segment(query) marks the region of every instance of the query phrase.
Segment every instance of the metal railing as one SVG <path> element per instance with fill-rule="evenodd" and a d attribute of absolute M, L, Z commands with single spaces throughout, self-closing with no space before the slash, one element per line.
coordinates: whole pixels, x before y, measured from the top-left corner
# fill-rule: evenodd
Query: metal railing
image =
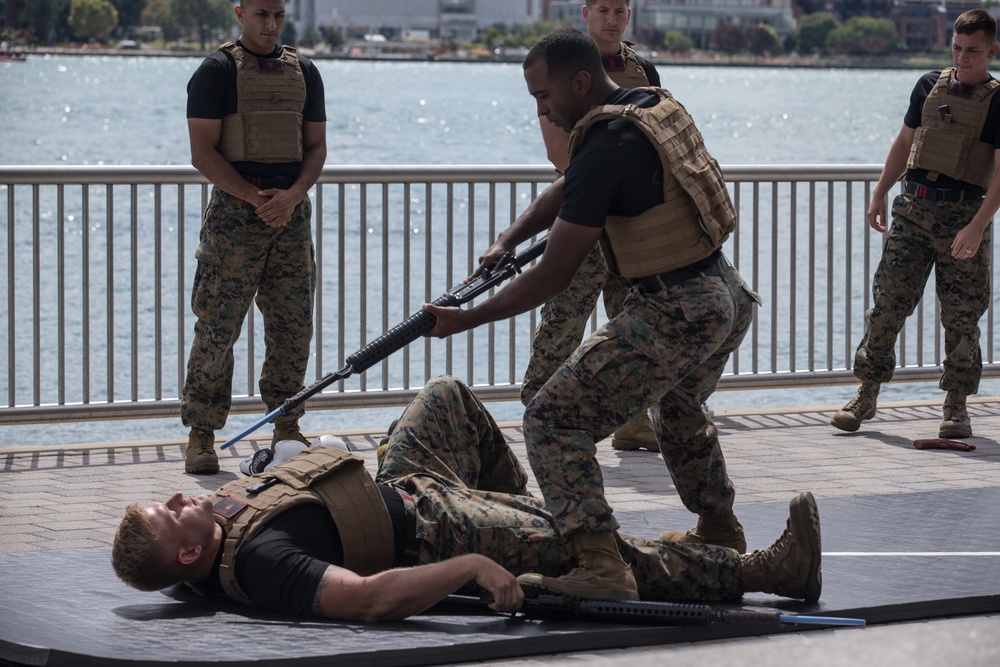
<path fill-rule="evenodd" d="M 0 167 L 0 207 L 7 250 L 0 259 L 0 273 L 8 277 L 0 289 L 0 337 L 8 354 L 0 360 L 1 424 L 177 416 L 194 318 L 188 304 L 198 232 L 211 187 L 192 167 Z M 552 179 L 552 170 L 542 166 L 429 166 L 327 167 L 311 193 L 318 274 L 315 331 L 307 385 L 340 364 L 352 353 L 470 274 L 480 253 Z M 871 277 L 881 249 L 881 236 L 868 229 L 864 214 L 881 167 L 874 165 L 724 166 L 740 219 L 739 228 L 727 244 L 726 253 L 764 300 L 749 334 L 730 362 L 721 389 L 769 388 L 854 382 L 850 369 L 870 301 Z M 310 409 L 405 404 L 429 378 L 446 372 L 463 378 L 487 401 L 516 398 L 538 313 L 534 311 L 444 340 L 422 339 L 363 373 L 334 385 L 310 400 Z M 921 303 L 899 338 L 897 378 L 934 380 L 941 372 L 943 341 L 932 279 Z M 252 310 L 236 348 L 233 412 L 261 412 L 256 383 L 263 355 L 260 314 Z M 1000 375 L 993 338 L 997 315 L 992 305 L 982 324 L 985 374 Z M 593 328 L 605 319 L 600 307 L 590 321 Z"/>

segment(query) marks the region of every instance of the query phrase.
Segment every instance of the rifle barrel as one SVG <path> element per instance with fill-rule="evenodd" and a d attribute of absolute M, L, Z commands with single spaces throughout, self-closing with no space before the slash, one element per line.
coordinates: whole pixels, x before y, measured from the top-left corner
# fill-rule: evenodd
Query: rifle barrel
<path fill-rule="evenodd" d="M 421 309 L 347 358 L 344 368 L 335 373 L 329 373 L 312 385 L 301 390 L 263 418 L 223 444 L 219 449 L 225 449 L 267 423 L 288 412 L 333 382 L 361 373 L 433 329 L 437 317 Z M 494 270 L 486 270 L 475 279 L 454 287 L 432 302 L 439 306 L 457 306 L 467 302 L 520 271 L 522 267 L 540 256 L 544 250 L 547 240 L 546 236 L 515 257 L 504 256 Z"/>

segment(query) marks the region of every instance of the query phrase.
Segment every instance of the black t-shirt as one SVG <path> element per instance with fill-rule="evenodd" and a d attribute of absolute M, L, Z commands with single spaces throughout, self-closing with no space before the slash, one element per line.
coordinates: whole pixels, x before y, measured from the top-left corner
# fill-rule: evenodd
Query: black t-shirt
<path fill-rule="evenodd" d="M 232 57 L 222 51 L 215 51 L 203 61 L 188 83 L 187 118 L 221 119 L 226 115 L 235 113 L 237 109 L 236 65 Z M 326 122 L 325 93 L 322 79 L 314 63 L 302 56 L 298 56 L 306 87 L 307 96 L 302 112 L 303 120 L 309 122 Z M 297 177 L 300 163 L 269 164 L 252 162 L 238 162 L 233 164 L 240 173 L 263 177 L 284 176 Z M 273 53 L 267 55 L 250 53 L 265 58 L 276 58 L 280 56 L 280 47 L 276 47 Z"/>
<path fill-rule="evenodd" d="M 650 86 L 657 87 L 661 87 L 661 81 L 658 73 L 654 65 L 646 59 L 636 54 L 636 58 L 647 77 Z"/>
<path fill-rule="evenodd" d="M 589 227 L 603 227 L 609 215 L 636 216 L 653 207 L 663 203 L 663 166 L 654 146 L 638 127 L 630 121 L 621 119 L 598 122 L 590 128 L 581 147 L 574 156 L 565 173 L 563 200 L 558 216 L 568 222 Z M 601 104 L 635 104 L 640 107 L 654 107 L 659 99 L 656 95 L 646 92 L 620 88 Z"/>
<path fill-rule="evenodd" d="M 335 523 L 325 507 L 314 504 L 303 504 L 284 511 L 254 533 L 240 549 L 234 568 L 237 584 L 256 605 L 281 612 L 299 615 L 311 615 L 316 592 L 323 575 L 330 565 L 343 567 L 343 544 Z M 390 487 L 379 484 L 379 490 L 388 508 L 395 538 L 396 563 L 401 565 L 406 542 L 406 517 L 401 497 Z M 198 585 L 204 590 L 221 593 L 217 566 L 208 581 Z"/>
<path fill-rule="evenodd" d="M 928 95 L 940 77 L 941 71 L 933 71 L 925 74 L 918 81 L 911 94 L 909 106 L 903 121 L 907 127 L 914 129 L 919 128 L 922 124 L 923 107 Z M 1000 149 L 1000 91 L 992 96 L 986 123 L 984 125 L 980 140 L 985 143 L 991 144 L 995 149 Z M 933 182 L 927 178 L 927 170 L 921 169 L 912 169 L 907 171 L 907 179 L 919 183 L 932 187 L 947 189 L 968 189 L 973 186 L 942 174 Z"/>

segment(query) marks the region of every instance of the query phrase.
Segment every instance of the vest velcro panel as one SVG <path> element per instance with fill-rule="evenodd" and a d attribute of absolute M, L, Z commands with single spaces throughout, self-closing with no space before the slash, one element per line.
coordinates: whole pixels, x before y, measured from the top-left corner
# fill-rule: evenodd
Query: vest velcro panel
<path fill-rule="evenodd" d="M 637 59 L 635 51 L 627 44 L 623 41 L 621 53 L 625 63 L 625 69 L 621 71 L 605 71 L 612 81 L 619 86 L 631 89 L 650 86 L 650 83 L 643 68 Z"/>
<path fill-rule="evenodd" d="M 336 448 L 313 447 L 266 472 L 247 478 L 235 480 L 219 488 L 213 496 L 213 503 L 229 497 L 246 504 L 243 509 L 228 519 L 215 515 L 226 532 L 219 574 L 225 592 L 236 600 L 251 602 L 238 586 L 232 567 L 239 549 L 248 537 L 275 516 L 298 504 L 309 503 L 325 506 L 336 524 L 344 548 L 344 567 L 362 575 L 368 575 L 388 569 L 394 564 L 395 544 L 390 517 L 376 485 L 366 470 L 360 457 Z M 276 477 L 281 482 L 254 494 L 246 493 L 248 487 L 270 477 Z"/>
<path fill-rule="evenodd" d="M 269 163 L 301 162 L 303 146 L 302 133 L 303 111 L 307 93 L 300 63 L 292 47 L 282 47 L 280 59 L 281 69 L 261 72 L 258 58 L 232 43 L 228 43 L 219 48 L 233 57 L 237 72 L 237 112 L 224 116 L 219 147 L 220 153 L 231 162 L 247 161 Z"/>
<path fill-rule="evenodd" d="M 994 173 L 995 151 L 993 145 L 980 140 L 988 117 L 992 97 L 1000 87 L 1000 82 L 993 79 L 975 87 L 968 97 L 949 93 L 949 89 L 954 81 L 954 68 L 946 68 L 941 74 L 926 99 L 922 109 L 921 126 L 916 129 L 907 164 L 908 169 L 926 169 L 932 182 L 940 174 L 984 188 L 988 187 Z"/>
<path fill-rule="evenodd" d="M 635 217 L 610 216 L 605 227 L 604 252 L 613 271 L 627 278 L 639 278 L 678 269 L 707 257 L 720 247 L 736 227 L 736 214 L 718 164 L 706 149 L 701 135 L 683 106 L 666 90 L 654 88 L 643 88 L 661 97 L 655 107 L 643 108 L 632 105 L 607 105 L 594 108 L 574 127 L 570 140 L 570 156 L 579 149 L 590 127 L 601 120 L 627 119 L 641 129 L 656 149 L 664 166 L 664 204 L 652 208 Z"/>

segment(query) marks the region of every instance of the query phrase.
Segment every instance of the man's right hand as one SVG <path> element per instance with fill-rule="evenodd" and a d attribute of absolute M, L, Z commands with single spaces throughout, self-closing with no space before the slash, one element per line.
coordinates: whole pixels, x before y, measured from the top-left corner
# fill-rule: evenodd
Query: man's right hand
<path fill-rule="evenodd" d="M 475 582 L 491 594 L 493 599 L 488 605 L 490 609 L 500 612 L 513 612 L 519 610 L 523 604 L 524 594 L 515 577 L 504 568 L 486 557 L 480 557 L 480 566 L 476 573 Z"/>
<path fill-rule="evenodd" d="M 500 260 L 503 255 L 510 253 L 512 254 L 516 246 L 512 248 L 505 242 L 501 236 L 490 246 L 484 254 L 479 257 L 479 265 L 475 272 L 466 279 L 466 282 L 473 280 L 483 273 L 483 271 L 492 267 Z"/>
<path fill-rule="evenodd" d="M 885 233 L 887 229 L 886 219 L 887 211 L 885 196 L 873 193 L 871 201 L 868 209 L 866 215 L 868 223 L 872 228 L 881 233 Z"/>

